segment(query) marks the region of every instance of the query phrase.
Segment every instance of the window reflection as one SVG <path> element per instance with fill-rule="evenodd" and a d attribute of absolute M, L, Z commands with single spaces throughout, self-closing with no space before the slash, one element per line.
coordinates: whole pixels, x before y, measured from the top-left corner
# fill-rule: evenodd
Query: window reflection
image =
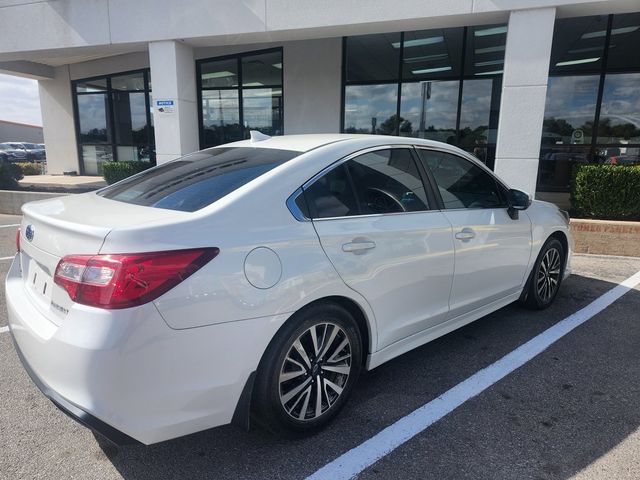
<path fill-rule="evenodd" d="M 109 141 L 107 125 L 107 96 L 104 94 L 87 94 L 78 97 L 77 101 L 79 117 L 80 143 L 105 143 Z"/>
<path fill-rule="evenodd" d="M 459 76 L 460 72 L 461 57 L 464 28 L 451 28 L 447 29 L 426 30 L 411 32 L 406 32 L 404 38 L 403 61 L 403 81 L 409 81 L 423 79 L 429 79 L 450 78 Z"/>
<path fill-rule="evenodd" d="M 412 136 L 450 143 L 456 143 L 456 127 L 459 81 L 426 81 L 417 83 L 407 83 L 402 85 L 401 118 L 400 134 L 404 136 Z"/>
<path fill-rule="evenodd" d="M 394 135 L 398 126 L 397 109 L 397 84 L 388 84 L 386 85 L 371 85 L 347 86 L 345 90 L 345 133 L 372 133 Z M 405 129 L 413 127 L 405 124 L 400 126 Z"/>
<path fill-rule="evenodd" d="M 380 34 L 349 37 L 346 40 L 346 82 L 374 82 L 397 81 L 399 69 L 401 33 L 390 33 L 388 34 Z"/>
<path fill-rule="evenodd" d="M 203 148 L 239 140 L 247 137 L 250 130 L 257 130 L 268 135 L 283 135 L 282 80 L 282 50 L 257 53 L 247 53 L 220 59 L 208 59 L 197 62 L 200 74 L 202 109 L 201 142 Z M 242 86 L 238 85 L 241 77 Z"/>
<path fill-rule="evenodd" d="M 572 144 L 590 144 L 596 107 L 599 77 L 594 75 L 584 76 L 550 77 L 548 81 L 547 94 L 543 127 L 542 145 Z"/>
<path fill-rule="evenodd" d="M 155 162 L 154 138 L 150 92 L 148 71 L 136 72 L 74 82 L 76 99 L 83 172 L 89 175 L 102 175 L 102 164 L 106 161 L 146 161 Z"/>
<path fill-rule="evenodd" d="M 640 144 L 640 73 L 631 73 L 629 74 L 608 74 L 605 81 L 599 122 L 597 144 Z"/>

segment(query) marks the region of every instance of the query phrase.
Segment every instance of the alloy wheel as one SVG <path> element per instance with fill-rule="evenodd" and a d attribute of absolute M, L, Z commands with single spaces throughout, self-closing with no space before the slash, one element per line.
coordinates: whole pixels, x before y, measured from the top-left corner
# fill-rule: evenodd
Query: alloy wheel
<path fill-rule="evenodd" d="M 557 248 L 549 248 L 545 253 L 540 264 L 539 269 L 537 274 L 536 285 L 538 295 L 541 300 L 546 303 L 550 301 L 554 296 L 559 285 L 561 270 L 561 255 Z"/>
<path fill-rule="evenodd" d="M 346 333 L 340 326 L 333 323 L 318 323 L 303 332 L 293 343 L 289 349 L 281 367 L 278 381 L 280 403 L 289 416 L 299 421 L 309 421 L 317 419 L 328 411 L 342 395 L 352 369 L 352 345 Z"/>

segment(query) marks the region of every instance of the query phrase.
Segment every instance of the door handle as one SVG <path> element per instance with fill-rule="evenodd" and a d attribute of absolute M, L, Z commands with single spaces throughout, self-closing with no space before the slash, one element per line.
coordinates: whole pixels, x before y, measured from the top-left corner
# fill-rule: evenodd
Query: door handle
<path fill-rule="evenodd" d="M 464 229 L 456 233 L 455 236 L 456 239 L 464 241 L 468 241 L 474 238 L 475 237 L 475 233 L 472 229 L 468 228 L 464 228 Z"/>
<path fill-rule="evenodd" d="M 370 250 L 376 247 L 375 242 L 371 241 L 351 241 L 353 242 L 346 243 L 342 245 L 342 251 L 352 253 L 358 253 Z"/>

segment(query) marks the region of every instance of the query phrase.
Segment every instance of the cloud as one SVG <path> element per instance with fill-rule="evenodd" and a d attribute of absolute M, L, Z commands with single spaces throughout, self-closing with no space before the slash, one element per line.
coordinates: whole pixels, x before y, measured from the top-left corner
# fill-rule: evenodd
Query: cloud
<path fill-rule="evenodd" d="M 5 120 L 22 123 L 37 125 L 42 125 L 37 81 L 9 75 L 0 74 L 0 120 Z"/>

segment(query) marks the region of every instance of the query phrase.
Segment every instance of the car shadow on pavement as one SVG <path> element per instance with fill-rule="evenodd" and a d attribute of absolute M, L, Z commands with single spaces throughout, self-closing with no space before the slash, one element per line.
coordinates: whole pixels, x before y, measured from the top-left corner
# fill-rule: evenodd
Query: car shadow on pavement
<path fill-rule="evenodd" d="M 640 349 L 640 292 L 632 290 L 604 311 L 562 339 L 533 360 L 465 404 L 362 473 L 359 478 L 568 478 L 595 462 L 640 427 L 640 364 L 637 360 Z M 313 436 L 294 440 L 277 438 L 257 428 L 247 432 L 229 425 L 154 445 L 116 447 L 100 439 L 101 450 L 125 479 L 202 478 L 304 478 L 328 462 L 367 439 L 385 427 L 434 398 L 614 287 L 615 283 L 574 275 L 564 284 L 554 305 L 545 311 L 531 312 L 513 304 L 362 375 L 350 402 L 332 424 Z"/>

